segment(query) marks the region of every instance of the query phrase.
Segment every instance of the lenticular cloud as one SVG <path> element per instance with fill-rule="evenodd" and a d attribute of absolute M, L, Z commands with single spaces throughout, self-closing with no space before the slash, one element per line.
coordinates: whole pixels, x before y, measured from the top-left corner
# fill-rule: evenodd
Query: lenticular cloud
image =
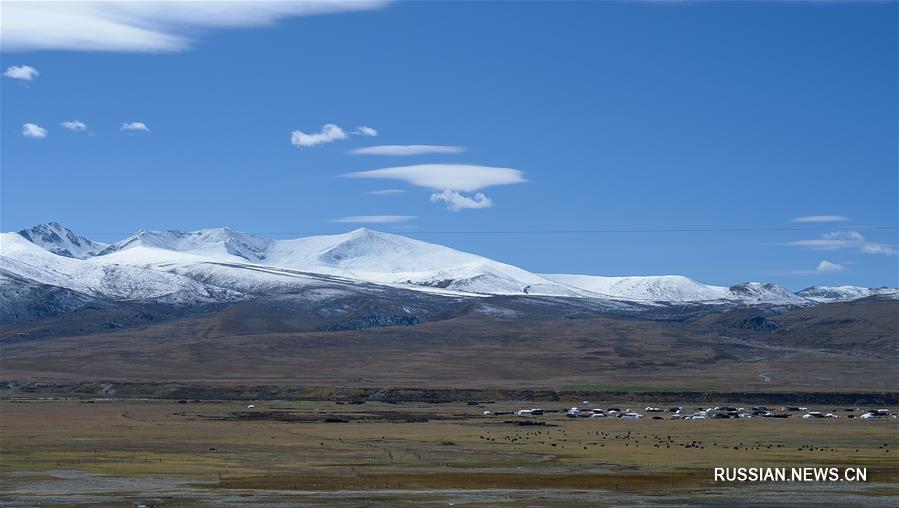
<path fill-rule="evenodd" d="M 385 168 L 367 171 L 349 173 L 344 176 L 355 178 L 366 178 L 400 180 L 417 186 L 439 191 L 473 192 L 490 186 L 516 184 L 526 181 L 522 171 L 514 169 L 473 165 L 453 164 L 425 164 L 417 165 Z"/>
<path fill-rule="evenodd" d="M 416 186 L 438 191 L 431 195 L 431 202 L 445 202 L 450 211 L 487 208 L 494 206 L 493 201 L 482 193 L 478 192 L 472 196 L 467 196 L 462 193 L 471 193 L 490 186 L 515 184 L 526 181 L 523 172 L 517 169 L 458 164 L 425 164 L 419 165 L 396 167 L 349 173 L 343 176 L 355 178 L 366 178 L 400 180 Z"/>

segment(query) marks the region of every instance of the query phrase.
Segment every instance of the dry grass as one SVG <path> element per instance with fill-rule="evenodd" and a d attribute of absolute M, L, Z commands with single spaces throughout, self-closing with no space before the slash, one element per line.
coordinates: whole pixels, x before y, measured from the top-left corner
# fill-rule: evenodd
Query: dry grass
<path fill-rule="evenodd" d="M 610 488 L 652 489 L 660 486 L 710 485 L 712 467 L 757 465 L 772 466 L 836 465 L 869 467 L 869 481 L 895 483 L 899 478 L 899 450 L 894 421 L 768 419 L 684 421 L 598 419 L 572 420 L 557 415 L 544 417 L 552 426 L 521 427 L 503 423 L 513 417 L 483 417 L 480 408 L 456 404 L 369 404 L 354 406 L 310 402 L 260 403 L 259 412 L 278 410 L 306 418 L 351 417 L 350 423 L 297 422 L 238 419 L 245 402 L 179 404 L 172 402 L 111 401 L 91 403 L 68 401 L 2 402 L 0 472 L 75 469 L 115 476 L 174 475 L 200 480 L 221 480 L 222 487 L 330 490 L 382 488 Z M 449 419 L 403 424 L 397 414 L 418 418 L 438 416 Z M 492 409 L 517 407 L 498 403 Z M 394 415 L 386 421 L 378 414 Z"/>

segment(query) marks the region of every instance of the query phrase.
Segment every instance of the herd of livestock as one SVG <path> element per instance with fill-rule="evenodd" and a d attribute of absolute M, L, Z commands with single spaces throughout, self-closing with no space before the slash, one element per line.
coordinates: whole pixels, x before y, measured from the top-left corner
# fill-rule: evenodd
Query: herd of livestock
<path fill-rule="evenodd" d="M 642 412 L 628 408 L 615 407 L 586 409 L 575 406 L 568 409 L 552 409 L 530 408 L 507 411 L 494 411 L 486 410 L 482 413 L 486 416 L 514 415 L 521 417 L 535 417 L 555 413 L 562 413 L 569 418 L 607 418 L 636 419 L 649 418 L 657 420 L 665 419 L 678 420 L 762 418 L 788 418 L 795 415 L 803 419 L 834 418 L 855 418 L 866 419 L 895 418 L 899 416 L 888 409 L 869 409 L 853 408 L 833 409 L 829 411 L 811 411 L 808 407 L 792 406 L 784 406 L 778 409 L 774 409 L 763 406 L 757 406 L 750 408 L 727 406 L 701 407 L 690 410 L 679 406 L 666 408 L 651 406 L 645 407 Z M 581 404 L 589 404 L 585 401 Z"/>

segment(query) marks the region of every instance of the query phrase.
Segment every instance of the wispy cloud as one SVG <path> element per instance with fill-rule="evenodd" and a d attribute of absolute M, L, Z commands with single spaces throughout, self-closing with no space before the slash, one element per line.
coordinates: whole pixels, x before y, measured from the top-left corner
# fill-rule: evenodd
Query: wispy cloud
<path fill-rule="evenodd" d="M 168 52 L 188 49 L 196 42 L 192 36 L 206 29 L 218 29 L 263 26 L 272 24 L 283 18 L 375 9 L 388 4 L 383 0 L 233 1 L 226 2 L 157 0 L 141 2 L 86 1 L 72 2 L 3 2 L 3 29 L 0 33 L 0 44 L 7 51 L 56 50 L 132 52 Z"/>
<path fill-rule="evenodd" d="M 841 215 L 813 215 L 811 216 L 805 216 L 793 218 L 790 222 L 799 223 L 819 223 L 840 222 L 844 222 L 850 220 L 849 218 Z"/>
<path fill-rule="evenodd" d="M 308 134 L 299 130 L 293 130 L 291 137 L 291 142 L 294 146 L 301 147 L 309 147 L 324 143 L 330 143 L 339 140 L 347 139 L 346 133 L 338 126 L 334 124 L 325 124 L 322 128 L 320 132 Z"/>
<path fill-rule="evenodd" d="M 3 75 L 10 78 L 25 81 L 33 81 L 40 73 L 36 68 L 25 65 L 20 66 L 11 66 L 7 68 Z"/>
<path fill-rule="evenodd" d="M 827 233 L 816 239 L 801 240 L 790 242 L 791 245 L 820 250 L 840 250 L 847 249 L 856 250 L 864 253 L 873 254 L 893 255 L 897 252 L 893 247 L 888 245 L 869 241 L 858 231 L 846 230 L 842 230 Z"/>
<path fill-rule="evenodd" d="M 841 264 L 831 262 L 826 260 L 821 260 L 817 267 L 817 272 L 833 273 L 840 272 L 844 271 L 845 266 Z"/>
<path fill-rule="evenodd" d="M 151 132 L 147 125 L 142 122 L 128 122 L 121 125 L 121 130 L 126 131 L 132 131 L 132 132 L 136 131 Z"/>
<path fill-rule="evenodd" d="M 68 130 L 77 131 L 82 131 L 86 130 L 87 126 L 82 122 L 76 120 L 72 121 L 66 121 L 61 123 L 61 126 Z"/>
<path fill-rule="evenodd" d="M 488 208 L 493 206 L 493 201 L 482 193 L 478 193 L 470 197 L 461 193 L 474 192 L 490 186 L 515 184 L 526 181 L 523 172 L 517 169 L 458 164 L 425 164 L 409 166 L 393 167 L 344 174 L 343 176 L 355 178 L 367 178 L 401 180 L 416 186 L 438 191 L 432 194 L 431 202 L 445 202 L 450 210 L 455 211 L 466 209 Z"/>
<path fill-rule="evenodd" d="M 30 138 L 46 138 L 49 132 L 44 128 L 36 124 L 32 123 L 25 123 L 22 127 L 22 136 Z"/>
<path fill-rule="evenodd" d="M 457 146 L 435 145 L 380 145 L 378 146 L 373 146 L 357 148 L 350 152 L 354 154 L 379 155 L 396 156 L 407 156 L 429 154 L 443 154 L 460 153 L 465 151 L 464 147 Z"/>
<path fill-rule="evenodd" d="M 372 137 L 378 136 L 379 132 L 375 129 L 367 126 L 360 126 L 352 133 L 354 134 Z"/>
<path fill-rule="evenodd" d="M 350 216 L 333 219 L 332 222 L 345 223 L 396 223 L 409 221 L 415 219 L 417 216 L 399 215 L 366 215 L 362 216 Z"/>
<path fill-rule="evenodd" d="M 397 189 L 384 189 L 380 190 L 376 190 L 368 191 L 367 194 L 378 195 L 394 195 L 401 194 L 406 192 L 405 190 Z"/>

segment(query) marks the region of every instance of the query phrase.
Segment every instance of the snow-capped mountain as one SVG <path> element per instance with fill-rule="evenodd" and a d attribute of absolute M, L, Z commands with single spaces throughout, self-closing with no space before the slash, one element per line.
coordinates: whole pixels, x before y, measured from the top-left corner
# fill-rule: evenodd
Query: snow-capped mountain
<path fill-rule="evenodd" d="M 130 260 L 137 262 L 152 263 L 160 258 L 172 259 L 171 255 L 164 254 L 165 251 L 186 254 L 219 261 L 258 262 L 265 259 L 267 250 L 272 242 L 264 238 L 226 228 L 215 228 L 189 232 L 168 230 L 162 231 L 153 231 L 141 230 L 121 241 L 109 246 L 97 255 L 103 256 L 128 251 L 128 254 L 116 257 L 120 262 Z"/>
<path fill-rule="evenodd" d="M 0 275 L 13 274 L 40 284 L 65 288 L 88 295 L 108 297 L 121 300 L 139 300 L 162 299 L 173 303 L 188 302 L 217 301 L 235 297 L 229 289 L 210 288 L 187 277 L 168 272 L 118 264 L 96 263 L 96 257 L 83 260 L 55 254 L 33 243 L 18 233 L 1 233 L 0 238 Z"/>
<path fill-rule="evenodd" d="M 73 232 L 57 222 L 44 223 L 28 229 L 21 230 L 18 234 L 35 244 L 49 251 L 59 255 L 73 258 L 84 259 L 95 255 L 107 247 L 107 244 L 92 241 Z"/>
<path fill-rule="evenodd" d="M 876 288 L 867 288 L 855 286 L 836 286 L 832 287 L 824 286 L 814 286 L 802 290 L 796 293 L 798 295 L 806 299 L 821 303 L 844 301 L 849 301 L 872 296 L 881 296 L 899 299 L 899 289 L 886 287 Z"/>
<path fill-rule="evenodd" d="M 191 232 L 143 230 L 105 249 L 89 261 L 99 264 L 117 264 L 153 268 L 202 278 L 201 272 L 216 273 L 218 283 L 243 286 L 248 284 L 246 266 L 239 274 L 234 271 L 237 265 L 254 265 L 265 266 L 267 277 L 278 271 L 283 276 L 287 271 L 329 275 L 353 280 L 451 293 L 572 296 L 586 296 L 587 292 L 565 286 L 513 266 L 442 246 L 362 228 L 344 234 L 308 237 L 291 240 L 271 240 L 225 228 Z M 232 279 L 222 281 L 223 271 L 230 273 Z M 260 278 L 263 271 L 255 270 L 251 274 Z"/>
<path fill-rule="evenodd" d="M 545 274 L 544 277 L 574 287 L 583 289 L 610 298 L 633 301 L 658 302 L 735 302 L 747 304 L 790 305 L 803 305 L 809 303 L 804 299 L 775 284 L 765 284 L 752 282 L 735 285 L 730 287 L 706 285 L 686 277 L 678 275 L 613 277 L 561 274 Z"/>
<path fill-rule="evenodd" d="M 574 287 L 581 288 L 606 297 L 626 300 L 683 302 L 723 300 L 731 296 L 727 287 L 705 285 L 683 276 L 646 276 L 612 277 L 564 274 L 543 274 L 547 278 Z"/>
<path fill-rule="evenodd" d="M 806 305 L 810 302 L 801 297 L 776 284 L 770 283 L 747 282 L 728 287 L 728 290 L 732 296 L 730 299 L 738 300 L 747 304 L 765 304 L 788 305 Z"/>
<path fill-rule="evenodd" d="M 362 228 L 344 234 L 320 236 L 273 242 L 264 262 L 276 266 L 317 273 L 323 273 L 384 284 L 428 288 L 436 288 L 467 293 L 488 294 L 520 294 L 566 296 L 582 296 L 583 292 L 549 280 L 516 267 L 446 247 L 387 233 Z"/>
<path fill-rule="evenodd" d="M 227 302 L 281 294 L 332 295 L 361 288 L 375 292 L 393 288 L 456 297 L 500 295 L 590 299 L 596 301 L 622 301 L 645 305 L 675 303 L 798 306 L 879 294 L 896 294 L 896 289 L 866 290 L 859 288 L 810 288 L 796 295 L 775 284 L 749 282 L 728 287 L 706 285 L 682 276 L 608 277 L 577 275 L 540 275 L 480 256 L 421 241 L 362 228 L 344 234 L 316 236 L 287 240 L 272 240 L 226 228 L 208 229 L 191 232 L 142 230 L 108 247 L 79 236 L 59 224 L 50 223 L 17 233 L 4 233 L 0 239 L 0 276 L 76 291 L 88 295 L 124 300 L 148 300 L 177 302 Z"/>

